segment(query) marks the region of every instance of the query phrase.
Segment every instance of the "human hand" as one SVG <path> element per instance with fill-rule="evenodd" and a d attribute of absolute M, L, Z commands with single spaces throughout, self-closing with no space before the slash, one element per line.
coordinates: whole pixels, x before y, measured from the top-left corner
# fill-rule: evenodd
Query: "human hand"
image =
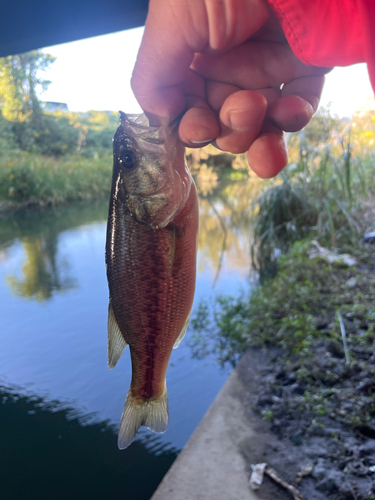
<path fill-rule="evenodd" d="M 282 130 L 293 132 L 301 129 L 308 123 L 317 108 L 327 69 L 304 65 L 292 52 L 275 17 L 264 0 L 151 0 L 144 35 L 132 77 L 132 88 L 141 106 L 152 119 L 166 126 L 177 117 L 183 114 L 179 128 L 180 139 L 189 147 L 201 147 L 213 141 L 218 148 L 238 154 L 246 151 L 251 168 L 261 177 L 266 178 L 276 175 L 287 163 L 287 152 Z"/>

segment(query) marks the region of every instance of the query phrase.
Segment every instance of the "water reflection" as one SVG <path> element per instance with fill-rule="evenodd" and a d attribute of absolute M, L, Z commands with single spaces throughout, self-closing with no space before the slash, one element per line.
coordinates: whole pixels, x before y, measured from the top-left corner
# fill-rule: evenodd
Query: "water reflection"
<path fill-rule="evenodd" d="M 98 221 L 103 222 L 107 219 L 108 201 L 104 199 L 93 203 L 76 203 L 39 213 L 32 211 L 17 213 L 13 218 L 0 221 L 0 247 L 2 259 L 6 260 L 8 253 L 6 249 L 18 240 L 21 244 L 23 251 L 23 262 L 15 273 L 9 274 L 6 279 L 8 285 L 15 296 L 44 301 L 52 298 L 55 293 L 66 292 L 79 286 L 77 278 L 73 276 L 68 258 L 59 254 L 59 236 L 62 232 Z M 243 273 L 244 269 L 251 270 L 250 241 L 251 220 L 249 216 L 252 201 L 259 187 L 257 180 L 252 178 L 237 182 L 223 181 L 219 182 L 215 173 L 208 171 L 203 179 L 199 176 L 197 183 L 200 194 L 200 217 L 198 273 L 211 268 L 214 272 L 212 282 L 213 288 L 218 280 L 224 261 L 226 269 Z"/>
<path fill-rule="evenodd" d="M 24 256 L 23 263 L 15 274 L 6 275 L 7 283 L 13 295 L 39 301 L 45 301 L 51 298 L 54 294 L 68 291 L 78 287 L 78 280 L 71 275 L 70 265 L 68 258 L 59 254 L 59 234 L 63 232 L 98 220 L 102 221 L 106 219 L 108 207 L 108 202 L 105 198 L 94 203 L 78 203 L 47 210 L 43 212 L 29 211 L 17 213 L 13 218 L 1 221 L 0 228 L 0 243 L 3 247 L 2 254 L 6 260 L 8 247 L 17 240 L 21 243 Z"/>
<path fill-rule="evenodd" d="M 161 443 L 158 437 L 154 435 L 149 441 L 136 440 L 128 450 L 121 452 L 116 447 L 116 428 L 105 421 L 87 423 L 84 415 L 80 414 L 68 405 L 55 401 L 49 402 L 40 397 L 19 388 L 8 387 L 0 384 L 0 439 L 2 446 L 0 457 L 1 483 L 0 489 L 2 498 L 9 500 L 50 498 L 56 500 L 71 500 L 87 498 L 101 500 L 108 498 L 112 500 L 129 499 L 148 500 L 177 456 L 176 450 Z"/>
<path fill-rule="evenodd" d="M 49 234 L 48 236 L 40 235 L 33 237 L 26 237 L 21 240 L 25 256 L 22 272 L 23 278 L 19 279 L 14 275 L 10 275 L 6 277 L 12 293 L 16 296 L 20 297 L 33 298 L 38 301 L 44 301 L 51 298 L 54 292 L 66 291 L 75 287 L 77 282 L 69 276 L 69 265 L 65 260 L 58 265 L 57 257 L 58 243 L 58 234 Z"/>
<path fill-rule="evenodd" d="M 224 261 L 226 270 L 242 272 L 246 269 L 249 274 L 251 270 L 251 255 L 250 248 L 252 237 L 252 222 L 251 218 L 252 204 L 259 189 L 259 180 L 252 178 L 236 182 L 230 181 L 223 181 L 215 185 L 210 191 L 200 192 L 200 218 L 198 272 L 202 272 L 205 268 L 210 267 L 215 270 L 214 285 L 217 280 Z M 207 189 L 206 183 L 203 188 Z"/>
<path fill-rule="evenodd" d="M 47 234 L 56 235 L 64 231 L 95 222 L 105 220 L 108 213 L 108 199 L 100 199 L 90 202 L 77 202 L 46 209 L 44 211 L 34 210 L 25 210 L 19 211 L 10 218 L 4 218 L 0 219 L 0 249 L 5 250 L 17 240 L 27 237 L 33 238 Z"/>

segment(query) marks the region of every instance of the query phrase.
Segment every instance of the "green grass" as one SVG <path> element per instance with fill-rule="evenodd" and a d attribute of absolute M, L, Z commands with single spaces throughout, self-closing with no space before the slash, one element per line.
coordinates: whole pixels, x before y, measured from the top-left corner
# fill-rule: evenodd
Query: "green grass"
<path fill-rule="evenodd" d="M 0 206 L 13 207 L 35 204 L 41 206 L 55 204 L 70 201 L 89 199 L 98 196 L 108 194 L 110 190 L 112 163 L 111 157 L 92 159 L 86 159 L 78 156 L 65 159 L 57 159 L 35 155 L 30 153 L 22 153 L 18 152 L 13 155 L 4 156 L 0 157 Z"/>
<path fill-rule="evenodd" d="M 224 295 L 216 299 L 213 304 L 202 302 L 191 321 L 195 333 L 190 344 L 196 357 L 200 358 L 209 355 L 217 358 L 222 365 L 228 362 L 234 366 L 247 347 L 275 345 L 284 348 L 287 356 L 293 354 L 302 357 L 310 356 L 312 347 L 318 339 L 326 338 L 341 346 L 342 342 L 340 329 L 336 312 L 338 311 L 344 316 L 349 313 L 355 317 L 354 321 L 366 328 L 366 333 L 361 337 L 353 335 L 349 339 L 349 344 L 371 346 L 375 339 L 375 288 L 372 274 L 366 271 L 360 274 L 356 268 L 343 267 L 338 264 L 329 264 L 320 259 L 310 259 L 306 252 L 312 245 L 308 242 L 295 244 L 286 255 L 280 259 L 278 273 L 273 279 L 267 281 L 253 292 L 250 297 L 232 298 Z M 358 260 L 360 266 L 375 266 L 375 249 L 358 244 L 349 250 Z M 329 319 L 330 328 L 325 332 L 318 326 L 322 316 Z M 357 283 L 352 289 L 347 283 L 351 278 L 355 278 Z"/>

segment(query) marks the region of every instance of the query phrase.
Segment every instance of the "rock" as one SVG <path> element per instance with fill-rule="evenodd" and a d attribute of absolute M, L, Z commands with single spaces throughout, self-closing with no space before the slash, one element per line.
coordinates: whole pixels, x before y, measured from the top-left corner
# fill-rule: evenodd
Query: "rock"
<path fill-rule="evenodd" d="M 345 475 L 340 471 L 336 470 L 327 468 L 325 472 L 325 477 L 317 484 L 317 489 L 321 491 L 327 491 L 331 493 L 338 490 L 340 486 L 343 482 Z"/>
<path fill-rule="evenodd" d="M 344 441 L 344 446 L 347 451 L 349 456 L 357 456 L 359 451 L 358 442 L 357 438 L 354 436 L 348 436 Z"/>
<path fill-rule="evenodd" d="M 360 476 L 366 476 L 369 472 L 369 470 L 367 466 L 365 466 L 363 462 L 359 461 L 352 461 L 347 464 L 348 471 L 353 474 Z"/>
<path fill-rule="evenodd" d="M 325 459 L 319 458 L 314 465 L 314 467 L 312 473 L 312 477 L 319 481 L 323 479 L 325 476 L 327 470 L 327 466 L 326 462 L 327 462 Z"/>
<path fill-rule="evenodd" d="M 258 406 L 263 406 L 270 405 L 273 403 L 271 395 L 264 393 L 258 396 L 255 402 L 255 405 Z"/>
<path fill-rule="evenodd" d="M 279 405 L 283 402 L 282 398 L 280 398 L 276 396 L 272 396 L 272 398 L 271 398 L 273 403 L 277 405 Z"/>
<path fill-rule="evenodd" d="M 364 370 L 360 375 L 360 379 L 371 378 L 372 378 L 372 379 L 375 385 L 375 382 L 371 372 L 371 370 Z"/>
<path fill-rule="evenodd" d="M 308 446 L 306 446 L 306 456 L 310 458 L 323 457 L 321 458 L 329 456 L 329 452 L 326 448 L 315 441 L 314 443 Z"/>
<path fill-rule="evenodd" d="M 273 374 L 269 374 L 265 376 L 263 380 L 264 382 L 264 383 L 269 385 L 274 383 L 275 381 L 275 375 Z"/>
<path fill-rule="evenodd" d="M 353 403 L 349 402 L 344 402 L 341 406 L 340 411 L 346 413 L 351 413 L 355 411 L 355 409 Z"/>
<path fill-rule="evenodd" d="M 360 391 L 367 393 L 372 392 L 373 389 L 375 389 L 375 383 L 374 378 L 370 377 L 372 378 L 366 378 L 364 379 L 358 384 L 357 389 Z"/>
<path fill-rule="evenodd" d="M 298 395 L 303 395 L 305 391 L 304 387 L 302 387 L 299 383 L 295 383 L 290 386 L 290 388 L 291 392 Z"/>
<path fill-rule="evenodd" d="M 295 372 L 292 371 L 287 374 L 287 378 L 288 382 L 292 384 L 294 382 L 297 380 L 297 376 Z"/>
<path fill-rule="evenodd" d="M 330 437 L 336 436 L 340 436 L 342 430 L 340 428 L 324 427 L 322 430 L 322 435 Z"/>
<path fill-rule="evenodd" d="M 375 439 L 368 439 L 367 441 L 360 446 L 359 447 L 360 453 L 361 451 L 361 456 L 367 455 L 375 453 Z"/>
<path fill-rule="evenodd" d="M 354 266 L 357 264 L 357 260 L 353 257 L 347 254 L 337 254 L 325 248 L 320 246 L 320 245 L 317 241 L 313 240 L 311 243 L 317 248 L 308 250 L 307 253 L 310 259 L 320 258 L 331 264 L 334 263 L 347 267 Z"/>

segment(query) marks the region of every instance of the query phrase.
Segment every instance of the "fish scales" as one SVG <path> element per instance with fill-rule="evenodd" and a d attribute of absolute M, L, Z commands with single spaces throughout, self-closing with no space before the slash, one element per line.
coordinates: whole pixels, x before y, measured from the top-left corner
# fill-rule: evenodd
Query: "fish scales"
<path fill-rule="evenodd" d="M 114 223 L 122 226 L 114 243 L 114 264 L 110 271 L 116 276 L 115 285 L 111 290 L 111 303 L 121 332 L 125 332 L 125 339 L 131 346 L 133 376 L 132 387 L 133 397 L 148 398 L 159 395 L 164 391 L 165 374 L 171 351 L 178 335 L 182 329 L 190 310 L 194 295 L 196 250 L 195 246 L 196 228 L 189 218 L 189 212 L 197 208 L 190 206 L 197 201 L 193 188 L 185 208 L 173 223 L 162 229 L 154 230 L 135 221 L 129 214 Z M 178 295 L 178 304 L 172 299 Z M 140 325 L 144 335 L 139 336 Z"/>
<path fill-rule="evenodd" d="M 106 257 L 108 283 L 110 292 L 108 357 L 111 368 L 115 365 L 127 343 L 130 347 L 132 367 L 132 380 L 120 426 L 119 447 L 124 448 L 130 444 L 140 426 L 144 425 L 158 432 L 164 431 L 168 422 L 167 393 L 165 380 L 169 359 L 174 345 L 180 341 L 186 330 L 194 297 L 196 268 L 196 247 L 198 224 L 198 204 L 195 186 L 185 166 L 183 149 L 177 142 L 177 132 L 166 136 L 161 144 L 146 145 L 148 129 L 138 131 L 135 141 L 131 142 L 133 130 L 130 126 L 126 115 L 122 115 L 121 125 L 114 141 L 114 171 L 107 232 Z M 124 167 L 119 159 L 134 149 L 138 157 L 135 167 Z M 136 171 L 138 167 L 138 183 L 146 182 L 145 188 L 136 187 Z M 153 129 L 153 140 L 164 131 Z M 141 145 L 146 152 L 139 155 Z M 150 162 L 157 168 L 148 168 Z M 136 188 L 138 199 L 134 198 Z M 146 168 L 146 175 L 141 171 Z"/>

